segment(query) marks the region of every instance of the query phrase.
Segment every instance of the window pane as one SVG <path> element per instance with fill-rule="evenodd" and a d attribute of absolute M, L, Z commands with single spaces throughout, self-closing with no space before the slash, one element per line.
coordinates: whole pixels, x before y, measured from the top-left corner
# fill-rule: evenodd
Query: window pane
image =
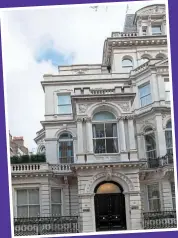
<path fill-rule="evenodd" d="M 168 148 L 172 148 L 173 147 L 172 138 L 172 131 L 165 131 L 166 141 L 166 147 Z"/>
<path fill-rule="evenodd" d="M 56 205 L 52 204 L 52 216 L 60 216 L 61 214 L 61 205 L 58 205 L 54 204 Z"/>
<path fill-rule="evenodd" d="M 59 189 L 51 189 L 51 202 L 54 203 L 61 203 L 61 190 Z"/>
<path fill-rule="evenodd" d="M 28 217 L 28 206 L 19 206 L 21 207 L 17 207 L 17 216 L 18 218 L 23 217 Z"/>
<path fill-rule="evenodd" d="M 61 114 L 71 114 L 72 112 L 72 106 L 71 105 L 68 105 L 64 106 L 58 106 L 58 113 Z"/>
<path fill-rule="evenodd" d="M 140 96 L 141 97 L 142 97 L 146 96 L 150 94 L 150 84 L 148 84 L 144 86 L 139 88 Z"/>
<path fill-rule="evenodd" d="M 94 149 L 95 153 L 106 153 L 105 142 L 105 140 L 103 139 L 98 139 L 94 140 Z"/>
<path fill-rule="evenodd" d="M 29 204 L 39 204 L 39 190 L 37 189 L 30 189 L 32 190 L 28 190 L 29 196 Z"/>
<path fill-rule="evenodd" d="M 153 199 L 152 201 L 153 207 L 152 205 L 152 210 L 157 211 L 161 210 L 160 209 L 160 200 L 158 199 Z"/>
<path fill-rule="evenodd" d="M 17 193 L 17 205 L 23 205 L 27 204 L 27 190 L 18 190 Z"/>
<path fill-rule="evenodd" d="M 93 126 L 93 138 L 100 138 L 105 137 L 105 135 L 104 124 L 96 124 L 94 125 Z"/>
<path fill-rule="evenodd" d="M 71 104 L 71 99 L 70 95 L 60 95 L 62 96 L 58 96 L 58 105 L 62 105 Z"/>
<path fill-rule="evenodd" d="M 153 185 L 149 185 L 147 186 L 148 190 L 148 198 L 150 199 L 155 198 L 159 198 L 159 185 L 157 184 L 151 184 Z"/>
<path fill-rule="evenodd" d="M 113 137 L 113 125 L 109 123 L 108 123 L 106 124 L 105 125 L 105 136 L 108 137 Z"/>
<path fill-rule="evenodd" d="M 73 141 L 68 141 L 62 142 L 63 141 L 59 142 L 59 156 L 60 162 L 64 162 L 66 161 L 67 163 L 68 159 L 70 160 L 71 157 L 73 157 Z"/>
<path fill-rule="evenodd" d="M 161 32 L 161 26 L 152 26 L 152 33 L 155 34 L 160 34 Z"/>
<path fill-rule="evenodd" d="M 124 59 L 122 62 L 122 66 L 125 67 L 132 67 L 133 65 L 131 60 L 129 59 Z"/>
<path fill-rule="evenodd" d="M 72 139 L 72 135 L 68 133 L 64 133 L 62 134 L 61 134 L 59 138 L 62 139 Z"/>
<path fill-rule="evenodd" d="M 33 206 L 35 205 L 31 206 L 33 205 L 29 206 L 29 217 L 35 217 L 40 216 L 40 206 L 39 205 Z"/>
<path fill-rule="evenodd" d="M 117 153 L 118 151 L 118 145 L 117 147 L 118 144 L 117 139 L 106 139 L 106 152 L 109 153 Z"/>
<path fill-rule="evenodd" d="M 93 121 L 103 121 L 112 120 L 116 119 L 114 115 L 111 113 L 106 111 L 104 112 L 105 111 L 97 113 L 96 113 L 93 118 Z"/>

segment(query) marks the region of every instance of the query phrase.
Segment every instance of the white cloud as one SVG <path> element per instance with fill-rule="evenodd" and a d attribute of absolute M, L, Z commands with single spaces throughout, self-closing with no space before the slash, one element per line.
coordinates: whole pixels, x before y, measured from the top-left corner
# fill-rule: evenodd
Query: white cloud
<path fill-rule="evenodd" d="M 24 136 L 25 141 L 30 150 L 35 146 L 33 139 L 37 130 L 41 129 L 40 122 L 44 117 L 44 94 L 40 83 L 43 79 L 42 76 L 46 73 L 57 73 L 57 69 L 52 66 L 51 62 L 43 62 L 39 64 L 35 61 L 35 54 L 42 45 L 48 44 L 49 40 L 53 41 L 56 49 L 67 57 L 72 54 L 75 55 L 73 64 L 80 64 L 101 63 L 104 40 L 111 35 L 111 31 L 122 31 L 124 24 L 127 3 L 117 3 L 113 4 L 108 4 L 107 10 L 105 5 L 100 5 L 97 12 L 90 8 L 89 5 L 49 7 L 37 8 L 31 8 L 12 10 L 2 10 L 1 13 L 3 61 L 4 77 L 6 81 L 7 89 L 7 104 L 9 128 L 13 136 Z M 155 3 L 164 3 L 164 1 L 137 2 L 129 2 L 130 13 L 133 13 L 140 8 Z"/>

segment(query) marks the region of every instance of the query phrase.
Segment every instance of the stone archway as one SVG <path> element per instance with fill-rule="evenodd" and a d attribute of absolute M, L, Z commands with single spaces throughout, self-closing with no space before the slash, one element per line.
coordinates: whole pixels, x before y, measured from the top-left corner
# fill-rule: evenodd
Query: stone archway
<path fill-rule="evenodd" d="M 125 200 L 125 196 L 123 193 L 123 189 L 121 185 L 113 181 L 103 181 L 96 186 L 94 192 L 95 193 L 94 197 L 95 215 L 95 219 L 96 231 L 107 231 L 122 230 L 126 230 L 127 228 L 126 221 Z"/>

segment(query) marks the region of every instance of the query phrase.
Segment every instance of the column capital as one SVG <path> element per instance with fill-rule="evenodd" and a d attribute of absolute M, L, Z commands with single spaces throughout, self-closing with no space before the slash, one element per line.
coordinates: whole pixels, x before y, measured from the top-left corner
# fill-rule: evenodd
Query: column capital
<path fill-rule="evenodd" d="M 79 122 L 83 122 L 83 117 L 77 117 L 76 121 Z"/>

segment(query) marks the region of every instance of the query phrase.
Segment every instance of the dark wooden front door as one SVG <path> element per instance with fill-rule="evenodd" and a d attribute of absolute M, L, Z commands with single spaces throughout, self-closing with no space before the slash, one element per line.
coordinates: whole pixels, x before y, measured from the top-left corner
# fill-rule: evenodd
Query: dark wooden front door
<path fill-rule="evenodd" d="M 125 206 L 125 199 L 124 194 L 120 193 L 114 193 L 116 194 L 111 193 L 113 194 L 95 194 L 95 211 L 96 227 L 96 231 L 111 231 L 122 230 L 126 230 L 126 225 Z"/>

